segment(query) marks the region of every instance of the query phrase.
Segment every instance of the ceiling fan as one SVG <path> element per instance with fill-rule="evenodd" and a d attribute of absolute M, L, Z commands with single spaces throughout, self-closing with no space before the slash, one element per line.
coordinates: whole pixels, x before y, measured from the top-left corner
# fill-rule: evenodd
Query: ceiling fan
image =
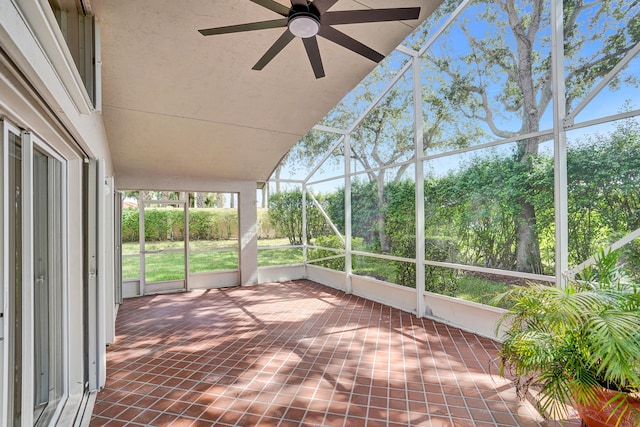
<path fill-rule="evenodd" d="M 323 78 L 325 74 L 316 36 L 320 36 L 363 56 L 377 63 L 384 59 L 383 55 L 331 26 L 333 25 L 418 19 L 420 12 L 420 7 L 374 9 L 339 11 L 327 11 L 339 0 L 291 0 L 291 9 L 273 0 L 249 0 L 284 17 L 280 19 L 198 30 L 202 35 L 206 36 L 274 28 L 287 27 L 285 31 L 251 69 L 261 70 L 285 47 L 296 37 L 301 38 L 316 78 Z"/>

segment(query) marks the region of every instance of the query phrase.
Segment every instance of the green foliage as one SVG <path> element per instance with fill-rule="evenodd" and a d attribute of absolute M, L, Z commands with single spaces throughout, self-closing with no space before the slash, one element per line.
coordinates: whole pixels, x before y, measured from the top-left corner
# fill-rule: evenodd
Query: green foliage
<path fill-rule="evenodd" d="M 189 214 L 189 230 L 190 240 L 220 240 L 229 239 L 232 237 L 237 237 L 238 224 L 237 211 L 234 209 L 190 209 Z"/>
<path fill-rule="evenodd" d="M 425 268 L 425 290 L 427 291 L 450 296 L 456 296 L 458 291 L 458 283 L 459 277 L 458 273 L 455 269 L 427 265 Z M 459 250 L 458 244 L 452 239 L 447 237 L 425 237 L 425 259 L 430 261 L 449 262 L 455 259 Z"/>
<path fill-rule="evenodd" d="M 269 199 L 269 215 L 272 226 L 278 230 L 278 234 L 286 236 L 292 245 L 301 245 L 303 240 L 302 219 L 302 193 L 300 189 L 287 192 L 280 192 L 272 195 Z"/>
<path fill-rule="evenodd" d="M 499 297 L 497 301 L 511 300 L 511 308 L 501 321 L 508 326 L 501 354 L 501 374 L 508 367 L 517 377 L 516 383 L 519 395 L 523 397 L 527 393 L 529 384 L 536 384 L 540 386 L 539 400 L 543 410 L 554 416 L 564 415 L 566 410 L 564 402 L 594 403 L 596 387 L 602 387 L 625 393 L 640 393 L 640 295 L 637 285 L 628 283 L 617 263 L 620 253 L 600 251 L 595 267 L 585 270 L 580 280 L 571 280 L 564 289 L 558 287 L 533 284 L 515 287 Z"/>
<path fill-rule="evenodd" d="M 598 248 L 640 227 L 640 181 L 637 176 L 640 165 L 640 129 L 636 121 L 620 121 L 613 133 L 606 135 L 592 134 L 568 149 L 568 187 L 570 220 L 569 224 L 571 257 L 573 261 L 585 259 Z M 630 252 L 627 261 L 634 271 L 640 271 L 640 263 Z"/>
<path fill-rule="evenodd" d="M 324 267 L 339 271 L 344 271 L 345 267 L 345 262 L 344 253 L 336 252 L 324 249 L 309 249 L 308 254 L 308 258 L 310 261 L 327 257 L 338 256 L 337 258 L 313 262 L 313 265 L 323 266 Z M 321 236 L 316 239 L 315 245 L 319 247 L 341 249 L 344 251 L 345 246 L 340 238 L 334 234 L 329 236 Z M 352 240 L 352 245 L 356 245 L 357 249 L 357 242 Z"/>
<path fill-rule="evenodd" d="M 279 236 L 287 237 L 291 245 L 301 245 L 303 240 L 302 217 L 302 191 L 298 189 L 294 190 L 284 191 L 271 195 L 269 202 L 269 216 L 272 226 L 276 229 Z M 306 200 L 307 242 L 319 236 L 325 235 L 330 231 L 323 214 L 314 206 L 312 198 L 307 196 Z M 320 203 L 324 203 L 324 198 L 316 194 L 316 198 Z"/>
<path fill-rule="evenodd" d="M 537 156 L 532 158 L 533 166 L 527 169 L 513 156 L 493 155 L 491 156 L 474 158 L 458 171 L 452 172 L 441 178 L 433 178 L 425 182 L 426 216 L 425 224 L 428 235 L 450 236 L 458 241 L 460 250 L 458 257 L 452 261 L 493 268 L 512 270 L 516 269 L 516 245 L 517 237 L 516 226 L 521 210 L 520 200 L 525 200 L 534 205 L 537 212 L 553 212 L 553 170 L 535 166 L 547 160 Z M 546 271 L 553 271 L 552 259 L 546 259 Z M 553 222 L 553 214 L 549 217 Z"/>
<path fill-rule="evenodd" d="M 201 209 L 189 208 L 189 236 L 191 241 L 204 240 L 219 240 L 234 239 L 238 237 L 238 223 L 237 210 L 222 208 L 205 208 Z M 148 242 L 154 242 L 176 240 L 182 240 L 184 235 L 184 222 L 182 209 L 168 208 L 148 208 L 146 212 L 145 235 Z M 124 208 L 122 214 L 122 239 L 124 243 L 139 241 L 139 208 Z M 277 237 L 270 223 L 268 211 L 258 209 L 258 238 L 272 238 Z"/>
<path fill-rule="evenodd" d="M 416 264 L 403 261 L 392 261 L 391 264 L 393 269 L 394 277 L 393 282 L 405 286 L 415 288 L 416 286 Z M 415 258 L 416 247 L 415 245 L 416 241 L 415 234 L 394 234 L 391 242 L 392 254 L 398 256 L 409 258 Z"/>
<path fill-rule="evenodd" d="M 122 211 L 122 242 L 135 242 L 139 241 L 139 208 L 124 208 Z"/>
<path fill-rule="evenodd" d="M 204 211 L 197 209 L 199 210 L 195 210 L 189 214 L 189 235 L 190 239 L 198 240 L 203 239 L 208 240 L 212 239 L 212 229 L 211 216 L 208 211 Z"/>
<path fill-rule="evenodd" d="M 154 242 L 154 241 L 177 240 L 183 238 L 184 230 L 184 215 L 182 209 L 164 208 L 147 208 L 145 211 L 145 221 L 144 225 L 145 237 L 145 241 Z"/>
<path fill-rule="evenodd" d="M 421 57 L 423 111 L 414 113 L 422 115 L 425 153 L 430 153 L 539 132 L 542 118 L 549 114 L 552 103 L 551 15 L 550 2 L 529 2 L 517 0 L 505 2 L 478 1 L 467 5 L 453 22 Z M 488 160 L 474 168 L 437 179 L 427 185 L 427 236 L 450 236 L 459 243 L 458 262 L 489 267 L 540 273 L 554 273 L 553 164 L 538 152 L 543 138 L 533 137 L 517 141 L 512 158 Z M 366 171 L 372 187 L 377 184 L 377 192 L 356 192 L 352 204 L 363 206 L 353 217 L 353 234 L 363 238 L 373 252 L 393 253 L 394 238 L 399 251 L 409 240 L 400 231 L 395 237 L 386 235 L 388 228 L 383 183 L 400 180 L 403 170 L 392 166 L 413 156 L 411 78 L 406 74 L 374 105 L 370 105 L 399 66 L 385 61 L 324 118 L 322 124 L 348 130 L 367 109 L 372 108 L 351 133 L 351 153 L 343 153 L 339 148 L 332 155 L 345 156 Z M 569 112 L 610 72 L 640 39 L 640 3 L 608 1 L 597 2 L 565 1 L 563 29 L 566 76 L 565 103 Z M 600 195 L 601 189 L 611 189 L 595 175 L 591 185 L 576 187 L 576 193 L 585 193 L 570 201 L 570 262 L 579 262 L 597 247 L 637 227 L 637 190 L 618 187 Z M 300 163 L 317 161 L 337 139 L 333 133 L 314 131 L 305 136 L 291 156 Z M 443 3 L 412 36 L 415 50 L 420 50 L 459 5 L 459 0 L 450 0 Z M 597 152 L 579 154 L 575 164 L 581 177 L 591 178 L 587 169 L 576 165 L 592 162 L 602 171 L 601 157 L 619 155 L 621 170 L 634 161 L 634 157 L 624 157 L 624 150 L 613 150 L 602 156 Z M 638 73 L 624 72 L 613 79 L 607 87 L 612 90 L 639 85 Z M 610 182 L 636 183 L 635 175 Z M 332 205 L 338 213 L 341 205 L 338 197 Z M 616 160 L 612 159 L 610 168 L 617 168 Z"/>
<path fill-rule="evenodd" d="M 379 219 L 383 214 L 380 210 L 377 195 L 377 188 L 375 182 L 364 182 L 358 179 L 354 179 L 351 187 L 352 235 L 362 238 L 364 243 L 370 248 L 380 248 L 379 233 Z M 381 249 L 373 249 L 377 252 Z"/>

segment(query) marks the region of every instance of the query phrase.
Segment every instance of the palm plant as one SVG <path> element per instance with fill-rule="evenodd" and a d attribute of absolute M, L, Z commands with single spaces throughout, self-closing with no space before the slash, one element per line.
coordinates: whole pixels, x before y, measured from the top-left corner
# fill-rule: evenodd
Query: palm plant
<path fill-rule="evenodd" d="M 603 388 L 616 391 L 607 404 L 615 406 L 608 417 L 612 425 L 624 425 L 638 415 L 631 405 L 634 393 L 640 393 L 640 293 L 637 285 L 629 282 L 622 268 L 618 265 L 619 253 L 600 250 L 595 265 L 584 270 L 579 278 L 570 280 L 565 288 L 536 284 L 515 287 L 498 297 L 497 301 L 508 300 L 512 303 L 510 311 L 499 322 L 507 325 L 503 347 L 500 354 L 501 376 L 508 368 L 515 377 L 514 383 L 519 397 L 524 398 L 531 384 L 539 387 L 538 399 L 541 410 L 556 419 L 566 415 L 566 403 L 581 405 L 595 405 Z"/>

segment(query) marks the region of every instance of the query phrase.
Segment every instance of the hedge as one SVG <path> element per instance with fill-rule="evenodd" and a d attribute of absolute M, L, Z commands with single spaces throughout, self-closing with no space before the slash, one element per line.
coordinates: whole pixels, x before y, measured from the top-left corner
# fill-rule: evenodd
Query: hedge
<path fill-rule="evenodd" d="M 207 208 L 189 208 L 189 240 L 225 240 L 238 238 L 238 221 L 237 210 L 233 209 Z M 161 241 L 182 240 L 184 236 L 184 214 L 182 209 L 169 208 L 149 208 L 145 210 L 145 241 Z M 122 239 L 125 243 L 139 241 L 139 208 L 124 208 L 122 214 Z M 258 238 L 279 238 L 275 231 L 270 225 L 269 211 L 265 209 L 258 209 Z"/>

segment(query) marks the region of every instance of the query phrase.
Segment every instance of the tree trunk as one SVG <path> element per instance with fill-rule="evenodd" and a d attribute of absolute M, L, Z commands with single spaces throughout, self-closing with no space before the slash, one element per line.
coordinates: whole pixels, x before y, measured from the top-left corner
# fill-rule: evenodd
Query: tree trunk
<path fill-rule="evenodd" d="M 203 208 L 204 206 L 205 194 L 200 192 L 196 192 L 195 195 L 194 207 L 197 208 Z"/>
<path fill-rule="evenodd" d="M 516 217 L 516 234 L 517 238 L 516 257 L 516 271 L 532 273 L 542 273 L 542 269 L 538 236 L 536 230 L 536 219 L 534 206 L 525 200 L 520 200 L 520 205 L 521 211 Z"/>
<path fill-rule="evenodd" d="M 216 208 L 224 208 L 225 199 L 224 197 L 224 193 L 217 193 L 216 196 Z"/>
<path fill-rule="evenodd" d="M 517 271 L 532 273 L 542 273 L 542 268 L 539 241 L 536 226 L 536 215 L 534 206 L 527 200 L 526 195 L 534 191 L 527 181 L 525 184 L 524 194 L 518 200 L 520 211 L 515 217 L 516 239 L 516 267 Z M 520 163 L 525 166 L 526 171 L 531 170 L 533 157 L 537 155 L 539 142 L 536 138 L 533 138 L 519 143 L 519 151 Z"/>
<path fill-rule="evenodd" d="M 522 92 L 523 123 L 521 129 L 522 133 L 531 133 L 539 131 L 540 121 L 540 115 L 533 69 L 533 57 L 535 37 L 539 28 L 543 2 L 537 2 L 531 14 L 533 18 L 529 27 L 522 26 L 517 15 L 514 2 L 510 1 L 505 3 L 510 25 L 516 38 L 518 65 L 517 75 L 518 85 Z M 522 195 L 519 197 L 520 213 L 516 215 L 516 267 L 518 271 L 540 273 L 542 269 L 539 243 L 536 228 L 536 213 L 534 207 L 527 199 L 527 195 L 533 190 L 527 181 Z M 519 160 L 527 172 L 532 169 L 532 160 L 538 154 L 539 138 L 531 138 L 518 143 L 518 150 Z"/>

